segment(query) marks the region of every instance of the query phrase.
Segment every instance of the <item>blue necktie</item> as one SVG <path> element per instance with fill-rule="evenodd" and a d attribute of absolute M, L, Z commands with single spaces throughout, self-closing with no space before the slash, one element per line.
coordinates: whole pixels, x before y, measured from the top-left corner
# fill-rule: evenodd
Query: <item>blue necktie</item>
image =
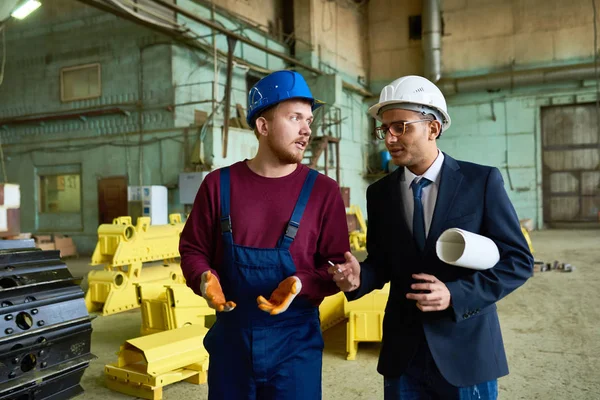
<path fill-rule="evenodd" d="M 432 182 L 426 178 L 421 178 L 417 183 L 415 178 L 411 184 L 411 186 L 413 193 L 414 202 L 413 225 L 413 236 L 420 251 L 424 250 L 426 238 L 425 229 L 424 214 L 422 200 L 422 190 Z"/>

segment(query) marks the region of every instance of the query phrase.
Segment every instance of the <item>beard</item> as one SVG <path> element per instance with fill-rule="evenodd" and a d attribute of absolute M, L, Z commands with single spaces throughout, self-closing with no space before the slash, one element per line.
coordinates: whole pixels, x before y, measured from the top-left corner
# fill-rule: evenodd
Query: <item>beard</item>
<path fill-rule="evenodd" d="M 267 142 L 270 150 L 281 163 L 286 164 L 296 164 L 301 162 L 303 158 L 304 151 L 296 150 L 297 151 L 290 150 L 290 148 L 276 142 L 272 135 L 268 135 L 267 138 Z"/>

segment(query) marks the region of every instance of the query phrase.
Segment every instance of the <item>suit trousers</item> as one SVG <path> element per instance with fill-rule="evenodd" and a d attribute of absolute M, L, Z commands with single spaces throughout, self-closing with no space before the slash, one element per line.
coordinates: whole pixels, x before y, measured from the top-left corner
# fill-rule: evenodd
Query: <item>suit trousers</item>
<path fill-rule="evenodd" d="M 405 373 L 398 378 L 384 377 L 384 400 L 496 400 L 498 395 L 497 380 L 488 381 L 476 385 L 464 387 L 457 387 L 450 384 L 441 374 L 435 363 L 424 337 L 416 354 Z"/>

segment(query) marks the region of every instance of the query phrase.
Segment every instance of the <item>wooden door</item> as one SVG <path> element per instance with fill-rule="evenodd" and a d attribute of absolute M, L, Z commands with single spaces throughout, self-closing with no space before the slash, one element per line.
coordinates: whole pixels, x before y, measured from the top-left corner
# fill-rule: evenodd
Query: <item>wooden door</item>
<path fill-rule="evenodd" d="M 99 224 L 108 223 L 112 223 L 114 218 L 128 215 L 128 204 L 127 177 L 123 176 L 115 176 L 117 177 L 100 178 L 98 181 L 98 197 L 99 219 Z"/>
<path fill-rule="evenodd" d="M 544 219 L 552 228 L 560 225 L 588 225 L 599 226 L 600 216 L 600 138 L 598 127 L 596 104 L 562 105 L 542 108 L 542 141 Z"/>

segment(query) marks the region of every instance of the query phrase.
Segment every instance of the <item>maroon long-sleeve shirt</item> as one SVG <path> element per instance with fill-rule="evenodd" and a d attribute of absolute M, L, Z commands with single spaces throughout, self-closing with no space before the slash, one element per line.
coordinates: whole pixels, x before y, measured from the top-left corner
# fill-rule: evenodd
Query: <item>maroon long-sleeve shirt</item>
<path fill-rule="evenodd" d="M 323 174 L 319 174 L 314 185 L 296 236 L 290 247 L 290 251 L 297 269 L 296 276 L 302 281 L 302 289 L 299 296 L 305 296 L 317 305 L 327 296 L 335 293 L 339 290 L 327 272 L 329 259 L 335 263 L 344 263 L 344 252 L 349 251 L 348 231 L 344 204 L 337 183 Z M 275 248 L 287 225 L 309 170 L 306 166 L 299 164 L 297 169 L 290 175 L 278 178 L 265 178 L 251 171 L 244 160 L 230 166 L 230 210 L 234 243 L 243 246 L 262 248 Z M 220 225 L 220 171 L 216 170 L 207 175 L 202 183 L 182 233 L 179 247 L 182 271 L 189 287 L 200 295 L 200 283 L 202 273 L 209 270 L 219 276 L 219 267 L 222 261 L 223 247 Z"/>

